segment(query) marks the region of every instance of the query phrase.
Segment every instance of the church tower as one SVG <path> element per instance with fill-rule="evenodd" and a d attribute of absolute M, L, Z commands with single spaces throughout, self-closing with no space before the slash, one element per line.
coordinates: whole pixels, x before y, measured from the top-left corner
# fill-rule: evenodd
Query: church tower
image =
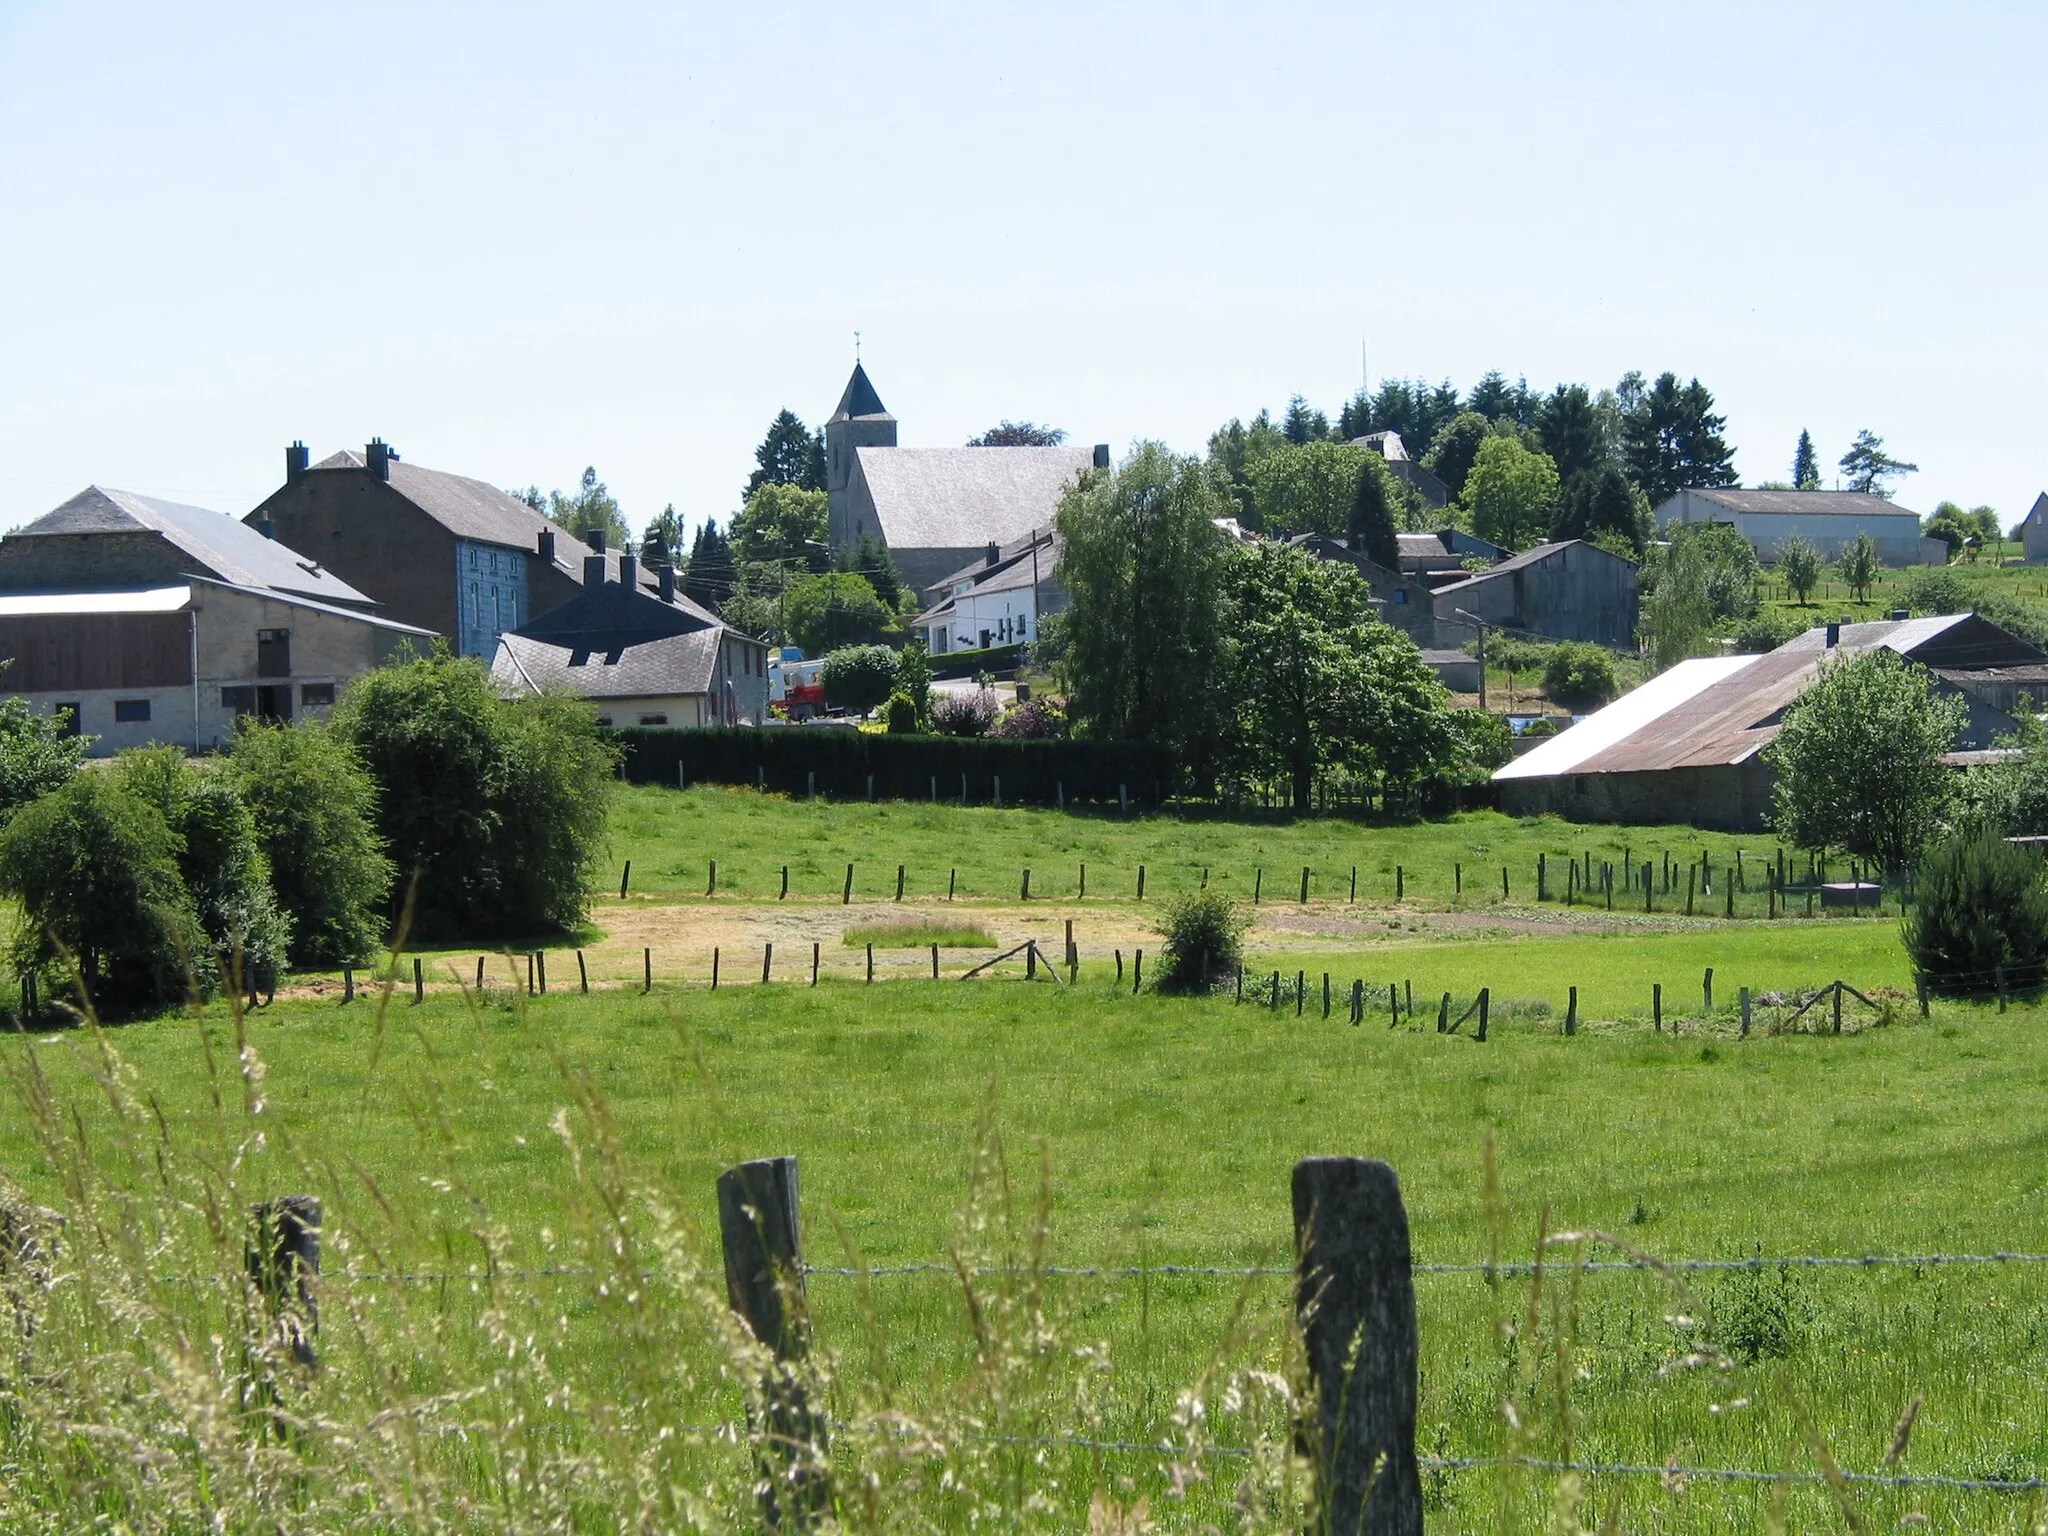
<path fill-rule="evenodd" d="M 829 541 L 834 552 L 856 541 L 860 533 L 851 503 L 857 447 L 897 447 L 897 421 L 887 410 L 858 361 L 836 409 L 825 425 L 827 458 L 826 473 L 829 514 Z"/>

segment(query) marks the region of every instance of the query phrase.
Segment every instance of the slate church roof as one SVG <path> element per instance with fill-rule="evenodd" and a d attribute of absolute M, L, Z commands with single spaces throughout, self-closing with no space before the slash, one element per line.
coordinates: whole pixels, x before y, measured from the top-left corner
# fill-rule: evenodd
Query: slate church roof
<path fill-rule="evenodd" d="M 1032 529 L 1050 524 L 1062 493 L 1102 457 L 1090 446 L 1051 447 L 857 448 L 857 456 L 885 542 L 893 549 L 965 549 L 1020 540 Z"/>

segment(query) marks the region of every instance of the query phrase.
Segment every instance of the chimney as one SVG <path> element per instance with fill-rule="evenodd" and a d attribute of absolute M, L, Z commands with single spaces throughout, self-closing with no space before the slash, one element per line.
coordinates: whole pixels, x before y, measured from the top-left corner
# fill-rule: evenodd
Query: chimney
<path fill-rule="evenodd" d="M 629 592 L 637 591 L 638 565 L 636 557 L 631 554 L 620 554 L 619 559 L 619 584 Z"/>
<path fill-rule="evenodd" d="M 1097 469 L 1107 469 L 1111 467 L 1111 461 L 1110 448 L 1108 444 L 1095 444 L 1093 450 L 1093 467 Z"/>
<path fill-rule="evenodd" d="M 668 603 L 674 603 L 676 595 L 676 571 L 674 565 L 665 563 L 658 568 L 659 594 L 661 601 Z"/>
<path fill-rule="evenodd" d="M 606 532 L 601 529 L 594 529 L 585 534 L 585 541 L 590 549 L 595 552 L 601 554 L 606 553 Z"/>
<path fill-rule="evenodd" d="M 286 447 L 286 469 L 287 483 L 295 482 L 305 473 L 309 466 L 309 451 L 303 441 L 296 440 Z"/>
<path fill-rule="evenodd" d="M 537 551 L 540 560 L 552 566 L 556 557 L 556 535 L 552 528 L 538 532 Z"/>
<path fill-rule="evenodd" d="M 1837 622 L 1829 622 L 1825 629 L 1825 647 L 1834 649 L 1839 643 L 1841 625 Z"/>
<path fill-rule="evenodd" d="M 603 584 L 606 576 L 606 557 L 601 554 L 585 555 L 583 562 L 583 583 L 587 591 Z"/>
<path fill-rule="evenodd" d="M 267 540 L 275 540 L 276 526 L 274 520 L 266 518 L 258 521 L 255 526 L 260 535 Z"/>
<path fill-rule="evenodd" d="M 365 452 L 366 466 L 370 473 L 379 479 L 387 482 L 390 478 L 390 464 L 400 456 L 380 438 L 374 438 L 367 446 Z"/>
<path fill-rule="evenodd" d="M 991 540 L 986 547 L 986 565 L 995 566 L 1000 560 L 1000 544 Z"/>

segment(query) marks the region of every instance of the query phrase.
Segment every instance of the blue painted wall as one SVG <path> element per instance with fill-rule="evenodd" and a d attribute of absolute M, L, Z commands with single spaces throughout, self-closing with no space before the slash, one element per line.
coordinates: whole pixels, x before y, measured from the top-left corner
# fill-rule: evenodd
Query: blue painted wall
<path fill-rule="evenodd" d="M 488 544 L 457 540 L 457 590 L 459 621 L 458 652 L 488 660 L 494 655 L 500 633 L 518 628 L 529 616 L 526 553 Z"/>

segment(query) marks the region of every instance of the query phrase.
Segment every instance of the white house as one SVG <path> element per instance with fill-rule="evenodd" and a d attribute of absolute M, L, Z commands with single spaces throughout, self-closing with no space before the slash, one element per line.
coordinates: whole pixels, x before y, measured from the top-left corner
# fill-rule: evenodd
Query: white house
<path fill-rule="evenodd" d="M 1024 537 L 1008 545 L 990 544 L 983 558 L 925 589 L 931 606 L 916 619 L 914 627 L 923 633 L 932 656 L 1038 640 L 1040 620 L 1064 608 L 1064 597 L 1052 577 L 1058 554 L 1058 540 L 1049 526 L 1029 530 Z"/>
<path fill-rule="evenodd" d="M 1679 491 L 1657 507 L 1655 515 L 1660 529 L 1676 524 L 1715 523 L 1732 524 L 1765 564 L 1774 564 L 1780 544 L 1795 535 L 1827 557 L 1835 557 L 1861 533 L 1869 533 L 1887 566 L 1946 563 L 1947 546 L 1921 535 L 1921 515 L 1892 501 L 1863 492 L 1759 490 L 1692 488 Z"/>

